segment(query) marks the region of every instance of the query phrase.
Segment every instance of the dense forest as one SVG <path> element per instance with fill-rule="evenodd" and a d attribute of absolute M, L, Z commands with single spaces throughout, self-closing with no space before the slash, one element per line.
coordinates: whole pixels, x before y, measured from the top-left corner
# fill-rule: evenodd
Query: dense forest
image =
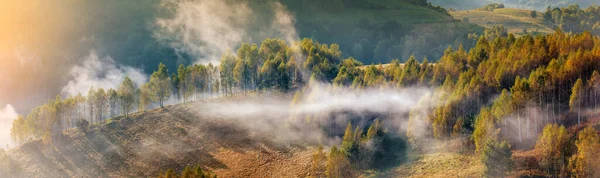
<path fill-rule="evenodd" d="M 587 8 L 582 9 L 579 5 L 569 5 L 568 7 L 560 8 L 550 8 L 549 6 L 544 14 L 544 20 L 553 26 L 559 27 L 565 31 L 569 32 L 580 33 L 584 31 L 588 31 L 595 35 L 600 35 L 600 6 L 591 6 Z"/>
<path fill-rule="evenodd" d="M 580 125 L 592 119 L 585 117 L 586 110 L 596 108 L 600 99 L 600 76 L 598 72 L 600 64 L 600 39 L 587 32 L 576 34 L 564 33 L 559 29 L 554 34 L 516 37 L 511 34 L 505 37 L 499 36 L 489 39 L 482 35 L 471 50 L 447 48 L 438 62 L 430 63 L 425 59 L 420 62 L 413 56 L 404 63 L 395 60 L 385 65 L 365 65 L 353 58 L 345 58 L 337 44 L 327 45 L 307 39 L 290 44 L 278 39 L 267 39 L 259 46 L 255 44 L 242 44 L 235 54 L 227 53 L 223 55 L 219 65 L 180 65 L 177 71 L 170 73 L 165 65 L 161 64 L 151 77 L 147 84 L 136 86 L 127 77 L 118 89 L 91 89 L 87 95 L 71 96 L 65 99 L 59 97 L 35 109 L 25 117 L 20 117 L 13 124 L 12 135 L 15 142 L 22 144 L 32 139 L 47 137 L 53 133 L 76 127 L 87 127 L 87 123 L 98 123 L 107 118 L 120 114 L 125 116 L 135 110 L 144 111 L 150 106 L 164 106 L 165 101 L 172 97 L 181 102 L 189 102 L 220 96 L 242 95 L 249 92 L 277 91 L 284 93 L 296 91 L 296 97 L 306 94 L 302 88 L 312 82 L 324 82 L 334 86 L 352 88 L 358 92 L 368 88 L 402 88 L 419 86 L 433 88 L 437 94 L 422 98 L 422 103 L 440 103 L 434 107 L 417 105 L 412 110 L 406 136 L 413 147 L 418 149 L 427 139 L 472 138 L 467 141 L 486 160 L 505 160 L 507 167 L 488 167 L 507 170 L 489 170 L 490 175 L 506 173 L 509 169 L 510 151 L 505 154 L 497 155 L 495 150 L 518 149 L 538 149 L 539 167 L 535 168 L 545 175 L 588 175 L 595 172 L 588 167 L 596 165 L 585 161 L 595 155 L 583 154 L 597 148 L 588 144 L 598 144 L 597 133 L 591 128 L 584 129 L 576 136 L 571 136 L 565 131 L 565 127 Z M 378 168 L 377 164 L 370 164 L 368 160 L 379 157 L 396 144 L 386 135 L 391 133 L 378 120 L 386 121 L 386 114 L 373 117 L 372 124 L 364 136 L 361 128 L 355 128 L 349 123 L 340 149 L 332 147 L 325 165 L 324 174 L 335 177 L 349 168 L 357 169 Z M 418 122 L 428 123 L 430 130 L 425 134 L 417 134 L 412 125 Z M 380 150 L 361 151 L 366 141 L 378 139 Z M 487 161 L 490 165 L 494 165 L 495 161 Z"/>

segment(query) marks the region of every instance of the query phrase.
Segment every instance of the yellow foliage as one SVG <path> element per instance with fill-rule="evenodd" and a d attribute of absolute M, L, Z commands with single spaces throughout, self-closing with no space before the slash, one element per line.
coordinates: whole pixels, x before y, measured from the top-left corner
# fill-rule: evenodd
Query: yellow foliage
<path fill-rule="evenodd" d="M 600 177 L 600 140 L 596 130 L 593 127 L 589 126 L 579 133 L 578 138 L 576 142 L 577 149 L 577 153 L 570 158 L 569 164 L 569 168 L 572 172 L 572 177 Z"/>

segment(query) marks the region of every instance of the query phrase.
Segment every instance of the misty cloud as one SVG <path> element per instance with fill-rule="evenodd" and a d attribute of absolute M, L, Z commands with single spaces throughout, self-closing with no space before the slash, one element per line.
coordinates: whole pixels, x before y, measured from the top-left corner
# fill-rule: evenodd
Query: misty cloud
<path fill-rule="evenodd" d="M 266 7 L 259 7 L 264 9 L 258 9 L 250 7 L 246 2 L 238 2 L 234 3 L 222 0 L 164 0 L 162 4 L 163 8 L 172 11 L 173 15 L 169 18 L 161 18 L 156 21 L 156 28 L 154 36 L 159 40 L 175 49 L 179 55 L 188 54 L 195 58 L 197 63 L 205 63 L 212 62 L 217 63 L 221 55 L 228 50 L 232 51 L 238 48 L 243 42 L 256 43 L 266 38 L 272 37 L 285 39 L 290 44 L 298 39 L 298 36 L 294 24 L 295 20 L 292 14 L 288 12 L 285 6 L 278 2 L 266 2 Z"/>
<path fill-rule="evenodd" d="M 16 113 L 15 109 L 9 104 L 7 104 L 7 105 L 0 109 L 0 147 L 3 147 L 10 144 L 12 139 L 11 140 L 10 132 L 12 125 L 13 120 L 17 118 L 18 117 L 18 113 Z"/>
<path fill-rule="evenodd" d="M 101 58 L 93 51 L 84 59 L 82 63 L 71 68 L 70 73 L 73 79 L 69 81 L 67 85 L 62 88 L 62 95 L 72 95 L 74 96 L 80 93 L 86 95 L 90 87 L 107 89 L 112 88 L 116 89 L 126 76 L 130 77 L 137 86 L 140 86 L 147 81 L 147 75 L 139 69 L 127 66 L 119 65 L 109 56 Z"/>
<path fill-rule="evenodd" d="M 405 133 L 407 126 L 409 113 L 414 107 L 433 108 L 435 103 L 422 103 L 423 98 L 432 98 L 433 90 L 426 88 L 406 88 L 402 89 L 384 88 L 373 88 L 362 90 L 356 90 L 348 88 L 331 87 L 331 85 L 311 83 L 296 104 L 291 104 L 289 98 L 264 94 L 258 98 L 252 99 L 234 100 L 222 102 L 208 102 L 199 104 L 195 106 L 204 115 L 214 118 L 232 119 L 241 122 L 252 130 L 269 133 L 278 139 L 289 142 L 298 143 L 306 142 L 313 143 L 321 143 L 326 145 L 337 144 L 341 138 L 326 136 L 332 133 L 342 133 L 350 119 L 354 119 L 353 124 L 363 127 L 368 126 L 370 116 L 374 114 L 383 116 L 382 121 L 388 128 L 398 133 Z M 417 130 L 426 130 L 427 124 L 416 125 Z M 322 128 L 328 128 L 327 134 Z"/>

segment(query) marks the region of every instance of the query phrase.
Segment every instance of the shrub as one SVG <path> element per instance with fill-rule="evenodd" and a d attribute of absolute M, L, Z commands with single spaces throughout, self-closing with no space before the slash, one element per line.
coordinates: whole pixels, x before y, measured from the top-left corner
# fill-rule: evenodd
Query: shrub
<path fill-rule="evenodd" d="M 81 131 L 84 133 L 86 133 L 89 129 L 89 123 L 88 121 L 84 119 L 81 119 L 77 121 L 76 124 L 76 125 L 80 130 Z"/>

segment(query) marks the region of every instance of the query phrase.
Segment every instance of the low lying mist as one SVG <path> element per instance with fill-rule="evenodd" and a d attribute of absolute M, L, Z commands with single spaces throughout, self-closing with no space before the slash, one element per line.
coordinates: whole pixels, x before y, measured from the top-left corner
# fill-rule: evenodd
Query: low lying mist
<path fill-rule="evenodd" d="M 358 90 L 313 82 L 293 98 L 269 93 L 262 94 L 258 97 L 249 96 L 244 99 L 233 99 L 221 102 L 204 102 L 194 106 L 201 110 L 202 114 L 210 117 L 230 119 L 241 122 L 252 130 L 269 133 L 283 141 L 296 143 L 300 142 L 319 143 L 327 145 L 338 144 L 349 121 L 355 126 L 361 127 L 366 133 L 366 128 L 378 117 L 391 132 L 404 134 L 407 128 L 410 110 L 418 105 L 423 108 L 432 106 L 424 106 L 420 100 L 431 97 L 433 90 L 426 88 L 406 88 L 402 89 L 384 88 L 370 88 L 362 90 Z M 422 128 L 417 128 L 414 130 L 425 130 L 428 124 L 421 124 Z"/>
<path fill-rule="evenodd" d="M 11 146 L 12 140 L 10 134 L 13 120 L 17 118 L 18 114 L 12 106 L 12 105 L 9 104 L 0 109 L 0 148 L 5 147 L 3 146 L 9 147 L 10 144 Z"/>
<path fill-rule="evenodd" d="M 100 88 L 107 89 L 111 88 L 116 89 L 125 77 L 130 77 L 137 86 L 140 86 L 146 82 L 148 77 L 141 69 L 120 65 L 117 64 L 110 56 L 100 57 L 95 51 L 91 51 L 89 55 L 85 57 L 82 63 L 71 68 L 70 75 L 73 79 L 68 82 L 67 85 L 62 88 L 62 94 L 66 96 L 75 96 L 80 93 L 86 95 L 91 86 L 96 89 Z"/>

